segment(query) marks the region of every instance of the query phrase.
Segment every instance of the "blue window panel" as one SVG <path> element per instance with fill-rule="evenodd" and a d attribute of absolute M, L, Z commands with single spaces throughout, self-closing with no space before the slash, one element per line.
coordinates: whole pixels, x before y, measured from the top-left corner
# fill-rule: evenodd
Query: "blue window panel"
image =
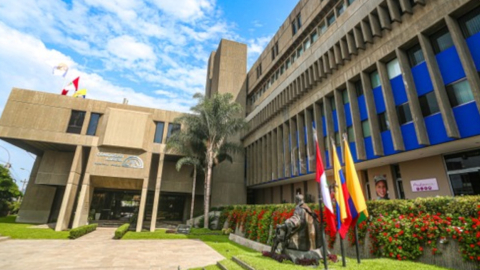
<path fill-rule="evenodd" d="M 374 99 L 377 113 L 381 113 L 385 111 L 385 105 L 381 86 L 378 86 L 372 90 L 373 92 Z"/>
<path fill-rule="evenodd" d="M 327 151 L 329 150 L 325 151 L 325 158 L 326 160 L 325 159 L 326 168 L 331 168 L 331 166 L 329 158 L 329 151 Z"/>
<path fill-rule="evenodd" d="M 445 85 L 449 84 L 465 77 L 465 73 L 462 66 L 457 52 L 454 46 L 447 49 L 436 55 L 436 57 L 441 74 Z"/>
<path fill-rule="evenodd" d="M 347 127 L 352 125 L 352 120 L 350 104 L 349 103 L 344 105 L 344 110 L 345 114 L 346 124 Z"/>
<path fill-rule="evenodd" d="M 394 149 L 393 141 L 390 129 L 386 131 L 382 132 L 381 135 L 384 153 L 385 156 L 390 155 L 397 153 Z"/>
<path fill-rule="evenodd" d="M 361 96 L 357 98 L 358 102 L 358 103 L 360 114 L 361 121 L 363 121 L 367 119 L 368 117 L 367 109 L 366 106 L 365 97 L 366 96 L 362 95 Z"/>
<path fill-rule="evenodd" d="M 427 62 L 422 62 L 422 63 L 416 66 L 411 69 L 415 85 L 417 91 L 417 95 L 420 96 L 430 92 L 433 91 L 433 86 L 426 63 Z"/>
<path fill-rule="evenodd" d="M 472 102 L 453 108 L 453 112 L 455 117 L 460 134 L 461 138 L 469 137 L 480 134 L 480 116 L 475 102 Z"/>
<path fill-rule="evenodd" d="M 355 142 L 349 142 L 349 146 L 350 150 L 354 163 L 358 163 L 359 161 L 357 155 Z"/>
<path fill-rule="evenodd" d="M 430 142 L 431 145 L 434 145 L 450 141 L 454 140 L 453 139 L 448 137 L 446 131 L 445 127 L 443 123 L 442 117 L 440 113 L 438 113 L 424 118 L 426 127 Z"/>
<path fill-rule="evenodd" d="M 366 156 L 367 160 L 376 158 L 376 156 L 374 154 L 372 141 L 372 137 L 366 137 L 368 138 L 364 138 L 365 149 L 366 151 Z"/>
<path fill-rule="evenodd" d="M 327 132 L 326 124 L 326 120 L 325 116 L 322 116 L 322 127 L 323 135 L 326 136 Z"/>
<path fill-rule="evenodd" d="M 480 71 L 480 32 L 466 39 L 467 44 L 469 48 L 477 70 Z"/>
<path fill-rule="evenodd" d="M 344 163 L 343 158 L 342 151 L 340 146 L 339 146 L 337 147 L 336 148 L 337 154 L 340 164 L 343 165 Z"/>
<path fill-rule="evenodd" d="M 391 85 L 394 98 L 395 102 L 395 105 L 400 105 L 408 101 L 402 74 L 390 80 Z"/>
<path fill-rule="evenodd" d="M 337 112 L 338 111 L 334 110 L 333 109 L 332 114 L 334 127 L 334 131 L 337 132 L 338 130 L 338 125 Z"/>
<path fill-rule="evenodd" d="M 418 144 L 418 142 L 413 122 L 410 123 L 406 124 L 405 124 L 401 126 L 402 137 L 403 137 L 405 149 L 407 151 L 417 149 L 423 147 L 422 145 Z"/>
<path fill-rule="evenodd" d="M 308 127 L 304 126 L 304 144 L 307 145 L 307 128 Z"/>
<path fill-rule="evenodd" d="M 305 157 L 306 162 L 306 166 L 307 174 L 312 172 L 311 170 L 310 172 L 310 167 L 309 162 L 310 164 L 309 159 L 307 154 Z"/>

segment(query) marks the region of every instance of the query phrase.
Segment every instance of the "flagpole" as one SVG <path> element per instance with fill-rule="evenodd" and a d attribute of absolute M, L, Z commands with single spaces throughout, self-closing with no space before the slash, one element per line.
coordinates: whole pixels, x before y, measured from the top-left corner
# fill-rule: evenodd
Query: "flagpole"
<path fill-rule="evenodd" d="M 342 254 L 342 266 L 345 267 L 346 267 L 346 264 L 345 251 L 342 236 L 341 238 L 340 234 L 338 234 L 340 237 L 341 252 Z"/>
<path fill-rule="evenodd" d="M 358 235 L 358 231 L 357 229 L 358 225 L 356 222 L 354 230 L 355 234 L 355 241 L 356 249 L 357 261 L 359 265 L 361 263 L 360 259 L 359 250 Z"/>
<path fill-rule="evenodd" d="M 328 259 L 326 247 L 326 237 L 323 222 L 324 222 L 323 211 L 322 203 L 323 201 L 321 187 L 321 183 L 319 183 L 318 188 L 319 199 L 320 219 L 320 228 L 322 239 L 322 251 L 323 255 L 322 256 L 324 260 L 324 269 L 328 269 L 327 259 L 328 261 Z"/>

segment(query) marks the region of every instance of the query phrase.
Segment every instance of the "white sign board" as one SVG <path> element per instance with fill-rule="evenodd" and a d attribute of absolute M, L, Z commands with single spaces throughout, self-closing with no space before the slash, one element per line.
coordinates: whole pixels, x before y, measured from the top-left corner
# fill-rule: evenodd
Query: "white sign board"
<path fill-rule="evenodd" d="M 433 191 L 439 190 L 437 180 L 436 178 L 430 178 L 432 179 L 414 180 L 410 182 L 411 184 L 412 192 L 416 192 Z"/>

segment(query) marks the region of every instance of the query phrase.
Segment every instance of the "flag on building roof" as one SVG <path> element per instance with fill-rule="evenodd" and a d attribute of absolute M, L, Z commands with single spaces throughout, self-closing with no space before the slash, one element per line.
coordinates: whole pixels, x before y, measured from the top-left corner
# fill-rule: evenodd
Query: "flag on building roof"
<path fill-rule="evenodd" d="M 346 177 L 347 187 L 350 197 L 349 201 L 349 205 L 352 217 L 352 226 L 364 220 L 368 217 L 368 213 L 364 195 L 362 190 L 354 163 L 351 153 L 348 141 L 345 137 L 344 140 L 345 162 L 345 171 Z"/>
<path fill-rule="evenodd" d="M 73 97 L 81 97 L 85 98 L 86 96 L 87 90 L 85 89 L 81 89 L 77 91 L 73 94 Z"/>
<path fill-rule="evenodd" d="M 78 77 L 75 79 L 66 86 L 64 88 L 62 91 L 62 95 L 67 95 L 70 90 L 75 91 L 75 93 L 78 89 L 79 79 L 79 77 Z"/>
<path fill-rule="evenodd" d="M 336 152 L 336 148 L 334 144 L 332 144 L 333 170 L 335 181 L 335 194 L 337 213 L 337 229 L 342 239 L 345 238 L 346 233 L 347 233 L 351 223 L 351 215 L 348 202 L 350 196 L 349 195 L 343 171 Z"/>
<path fill-rule="evenodd" d="M 313 125 L 313 135 L 315 143 L 316 151 L 316 180 L 319 184 L 322 197 L 322 201 L 324 206 L 325 214 L 325 220 L 333 232 L 336 232 L 335 219 L 332 203 L 327 183 L 324 167 L 320 153 L 320 150 L 318 141 L 317 132 L 314 123 Z"/>
<path fill-rule="evenodd" d="M 65 77 L 67 73 L 69 68 L 68 67 L 65 63 L 60 63 L 56 66 L 54 66 L 52 71 L 53 75 L 55 75 Z"/>

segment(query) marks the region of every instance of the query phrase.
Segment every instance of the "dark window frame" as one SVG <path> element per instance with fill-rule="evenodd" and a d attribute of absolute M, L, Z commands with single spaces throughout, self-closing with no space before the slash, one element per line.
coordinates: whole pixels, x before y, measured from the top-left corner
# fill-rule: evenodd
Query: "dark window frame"
<path fill-rule="evenodd" d="M 86 111 L 72 110 L 71 113 L 66 132 L 68 133 L 75 134 L 81 134 L 81 130 L 82 130 L 86 114 Z M 74 115 L 78 115 L 76 116 L 74 120 Z"/>
<path fill-rule="evenodd" d="M 416 44 L 406 51 L 409 59 L 409 63 L 412 68 L 424 62 L 425 62 L 425 60 L 422 49 L 420 45 L 421 44 Z M 420 53 L 420 54 L 418 53 L 419 51 Z"/>
<path fill-rule="evenodd" d="M 163 137 L 165 126 L 165 122 L 161 121 L 155 121 L 155 130 L 154 139 L 154 143 L 163 143 Z M 162 124 L 161 132 L 159 132 L 159 124 Z M 158 136 L 159 135 L 161 136 Z"/>
<path fill-rule="evenodd" d="M 91 113 L 89 123 L 87 129 L 87 134 L 85 135 L 94 136 L 95 136 L 98 128 L 98 124 L 100 123 L 101 116 L 104 114 L 96 113 Z M 94 117 L 98 116 L 97 120 L 96 118 L 96 123 L 91 121 L 94 121 Z"/>
<path fill-rule="evenodd" d="M 436 55 L 454 46 L 453 40 L 449 31 L 447 27 L 444 27 L 442 28 L 430 36 L 430 39 L 435 56 Z M 443 45 L 442 47 L 439 42 L 439 38 L 444 37 L 446 37 L 447 33 L 449 37 L 447 40 L 450 44 L 451 45 L 442 49 Z M 448 40 L 449 38 L 449 42 Z"/>
<path fill-rule="evenodd" d="M 468 38 L 480 32 L 480 31 L 474 33 L 470 33 L 470 32 L 466 24 L 467 22 L 468 21 L 478 16 L 480 21 L 480 6 L 478 7 L 459 18 L 458 21 L 459 24 L 464 38 Z"/>
<path fill-rule="evenodd" d="M 423 117 L 427 117 L 431 115 L 439 113 L 440 111 L 437 100 L 436 99 L 435 93 L 433 91 L 418 97 Z"/>

